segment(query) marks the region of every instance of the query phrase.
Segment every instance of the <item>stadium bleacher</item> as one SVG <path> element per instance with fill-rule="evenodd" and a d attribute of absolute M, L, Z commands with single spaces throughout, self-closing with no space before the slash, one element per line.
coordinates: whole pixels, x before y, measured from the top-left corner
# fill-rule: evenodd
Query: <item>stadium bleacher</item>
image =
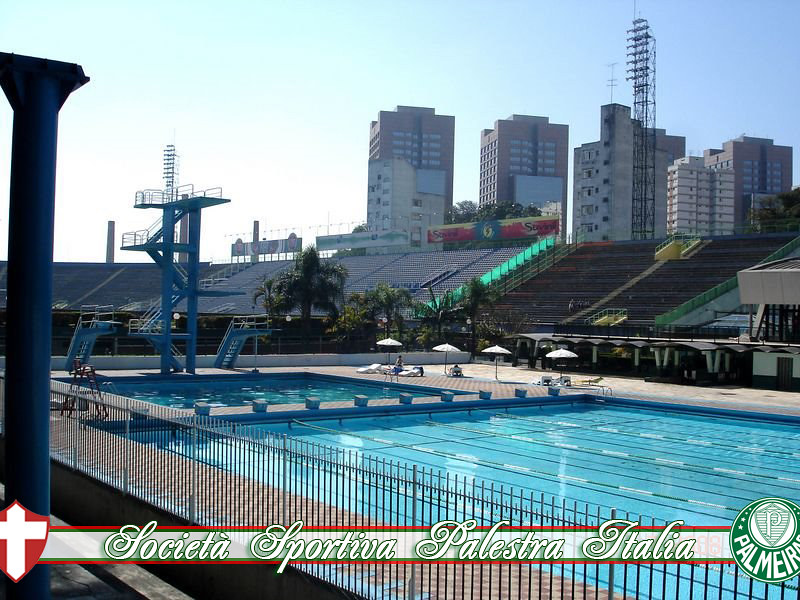
<path fill-rule="evenodd" d="M 604 242 L 584 244 L 552 266 L 505 295 L 494 307 L 519 311 L 531 322 L 558 323 L 599 302 L 656 264 L 654 257 L 659 240 L 638 242 Z M 735 275 L 737 271 L 756 264 L 792 239 L 794 234 L 753 235 L 706 239 L 689 258 L 667 261 L 613 298 L 597 306 L 597 311 L 607 308 L 627 308 L 629 322 L 647 322 Z M 523 249 L 516 247 L 355 256 L 334 258 L 349 270 L 344 296 L 372 289 L 380 283 L 408 289 L 417 300 L 428 301 L 429 295 L 424 286 L 432 284 L 437 295 L 456 288 L 472 279 L 482 275 L 519 253 Z M 53 305 L 55 309 L 76 310 L 87 304 L 113 305 L 117 309 L 137 311 L 159 296 L 161 273 L 154 263 L 55 263 L 54 268 Z M 200 298 L 199 312 L 209 314 L 246 314 L 252 312 L 254 290 L 265 278 L 277 276 L 292 265 L 292 260 L 264 261 L 222 278 L 225 265 L 201 264 L 201 279 L 213 277 L 212 290 L 240 292 L 240 295 Z M 0 290 L 6 289 L 7 265 L 0 261 Z M 0 294 L 0 307 L 5 305 L 5 294 Z M 575 318 L 581 323 L 588 314 Z M 176 308 L 185 311 L 185 302 Z M 576 302 L 570 312 L 570 300 Z"/>
<path fill-rule="evenodd" d="M 590 304 L 598 301 L 655 262 L 654 254 L 658 241 L 622 243 L 603 242 L 586 243 L 551 267 L 504 296 L 494 307 L 501 309 L 514 310 L 524 314 L 529 321 L 546 323 L 559 322 L 570 315 L 570 302 L 583 301 Z"/>
<path fill-rule="evenodd" d="M 519 311 L 531 322 L 558 323 L 577 313 L 587 305 L 592 306 L 657 263 L 654 254 L 659 240 L 642 242 L 606 242 L 585 244 L 553 266 L 505 295 L 494 307 Z M 703 241 L 705 246 L 688 258 L 666 261 L 650 274 L 585 315 L 608 308 L 628 309 L 628 322 L 652 323 L 657 315 L 664 313 L 734 276 L 738 271 L 756 264 L 796 237 L 796 233 L 721 237 Z M 586 303 L 570 310 L 570 301 Z M 582 323 L 583 317 L 575 322 Z"/>
<path fill-rule="evenodd" d="M 147 303 L 160 294 L 161 273 L 157 265 L 149 263 L 73 263 L 54 263 L 53 272 L 53 308 L 60 310 L 79 310 L 82 305 L 96 304 L 111 305 L 118 309 L 126 305 Z M 207 263 L 200 263 L 200 278 L 207 277 L 219 270 L 220 266 Z M 5 290 L 7 286 L 7 263 L 3 261 L 0 265 L 0 289 Z M 3 292 L 0 305 L 5 307 L 5 294 Z"/>
<path fill-rule="evenodd" d="M 688 259 L 667 261 L 654 273 L 638 282 L 611 301 L 611 305 L 628 309 L 628 321 L 652 322 L 656 316 L 670 310 L 734 276 L 740 270 L 754 265 L 796 237 L 795 233 L 759 236 L 721 237 L 713 240 Z"/>

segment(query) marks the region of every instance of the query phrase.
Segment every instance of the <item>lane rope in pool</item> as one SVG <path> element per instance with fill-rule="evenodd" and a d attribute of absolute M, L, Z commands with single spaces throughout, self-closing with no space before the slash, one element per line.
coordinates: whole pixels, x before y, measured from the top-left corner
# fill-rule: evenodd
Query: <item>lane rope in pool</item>
<path fill-rule="evenodd" d="M 523 466 L 497 462 L 473 457 L 469 459 L 478 465 L 487 466 L 503 470 L 510 470 L 532 474 L 553 479 L 587 484 L 617 491 L 639 494 L 649 497 L 654 497 L 696 505 L 705 506 L 738 513 L 737 508 L 691 499 L 679 497 L 641 489 L 615 485 L 562 474 L 555 474 Z M 465 460 L 456 454 L 437 450 L 423 446 L 391 443 L 392 447 L 405 448 L 410 448 L 418 451 L 456 460 Z M 298 425 L 325 432 L 340 435 L 341 431 L 293 419 L 292 422 Z M 378 442 L 378 438 L 348 431 L 347 435 L 386 445 L 386 439 Z"/>

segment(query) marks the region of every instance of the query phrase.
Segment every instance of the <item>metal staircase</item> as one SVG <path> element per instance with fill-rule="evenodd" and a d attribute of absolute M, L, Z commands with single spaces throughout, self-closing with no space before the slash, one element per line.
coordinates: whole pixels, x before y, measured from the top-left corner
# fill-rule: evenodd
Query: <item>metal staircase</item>
<path fill-rule="evenodd" d="M 611 326 L 620 324 L 627 319 L 628 313 L 627 309 L 607 308 L 585 319 L 585 323 L 591 325 L 604 325 Z"/>
<path fill-rule="evenodd" d="M 274 330 L 269 327 L 269 318 L 265 315 L 250 315 L 248 316 L 237 316 L 233 318 L 218 350 L 214 365 L 216 368 L 233 369 L 241 351 L 249 338 L 258 336 L 271 334 Z"/>
<path fill-rule="evenodd" d="M 81 307 L 81 311 L 66 357 L 64 369 L 68 371 L 72 368 L 76 360 L 81 364 L 87 363 L 92 353 L 96 340 L 99 336 L 113 334 L 120 323 L 114 320 L 114 308 L 110 305 L 85 305 Z"/>

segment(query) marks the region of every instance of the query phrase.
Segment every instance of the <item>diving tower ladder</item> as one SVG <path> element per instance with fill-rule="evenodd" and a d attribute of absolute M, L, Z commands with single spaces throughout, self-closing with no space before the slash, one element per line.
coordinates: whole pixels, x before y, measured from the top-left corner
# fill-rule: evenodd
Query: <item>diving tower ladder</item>
<path fill-rule="evenodd" d="M 241 351 L 249 338 L 264 335 L 268 335 L 275 331 L 269 327 L 269 318 L 265 315 L 250 315 L 248 316 L 235 316 L 232 320 L 220 346 L 214 364 L 215 368 L 233 369 Z"/>
<path fill-rule="evenodd" d="M 81 312 L 66 356 L 64 371 L 72 370 L 76 360 L 80 364 L 86 364 L 91 356 L 96 341 L 99 336 L 114 334 L 120 322 L 114 320 L 114 308 L 110 305 L 85 305 L 81 307 Z"/>
<path fill-rule="evenodd" d="M 226 295 L 230 293 L 202 289 L 199 283 L 199 258 L 202 209 L 231 202 L 223 197 L 221 188 L 196 191 L 191 184 L 165 190 L 146 190 L 137 192 L 135 198 L 135 208 L 147 209 L 152 208 L 162 210 L 162 216 L 148 228 L 123 234 L 121 250 L 145 251 L 161 270 L 161 298 L 152 304 L 142 316 L 129 322 L 129 336 L 146 338 L 159 352 L 161 357 L 160 368 L 162 374 L 170 374 L 173 370 L 194 373 L 196 365 L 198 297 Z M 185 298 L 187 303 L 186 333 L 173 332 L 172 317 L 174 308 Z M 188 226 L 188 234 L 184 240 L 176 231 L 182 219 L 186 219 Z M 185 358 L 175 345 L 174 341 L 185 341 Z M 188 260 L 182 265 L 175 259 L 182 256 Z"/>

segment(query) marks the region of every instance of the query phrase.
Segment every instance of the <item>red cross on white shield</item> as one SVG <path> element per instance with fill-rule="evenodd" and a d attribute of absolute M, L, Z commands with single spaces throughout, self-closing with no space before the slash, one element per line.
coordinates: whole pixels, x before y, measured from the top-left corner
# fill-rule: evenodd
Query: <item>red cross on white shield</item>
<path fill-rule="evenodd" d="M 11 579 L 16 583 L 30 571 L 38 561 L 46 545 L 50 524 L 50 516 L 41 516 L 26 509 L 16 501 L 0 513 L 0 569 Z"/>

